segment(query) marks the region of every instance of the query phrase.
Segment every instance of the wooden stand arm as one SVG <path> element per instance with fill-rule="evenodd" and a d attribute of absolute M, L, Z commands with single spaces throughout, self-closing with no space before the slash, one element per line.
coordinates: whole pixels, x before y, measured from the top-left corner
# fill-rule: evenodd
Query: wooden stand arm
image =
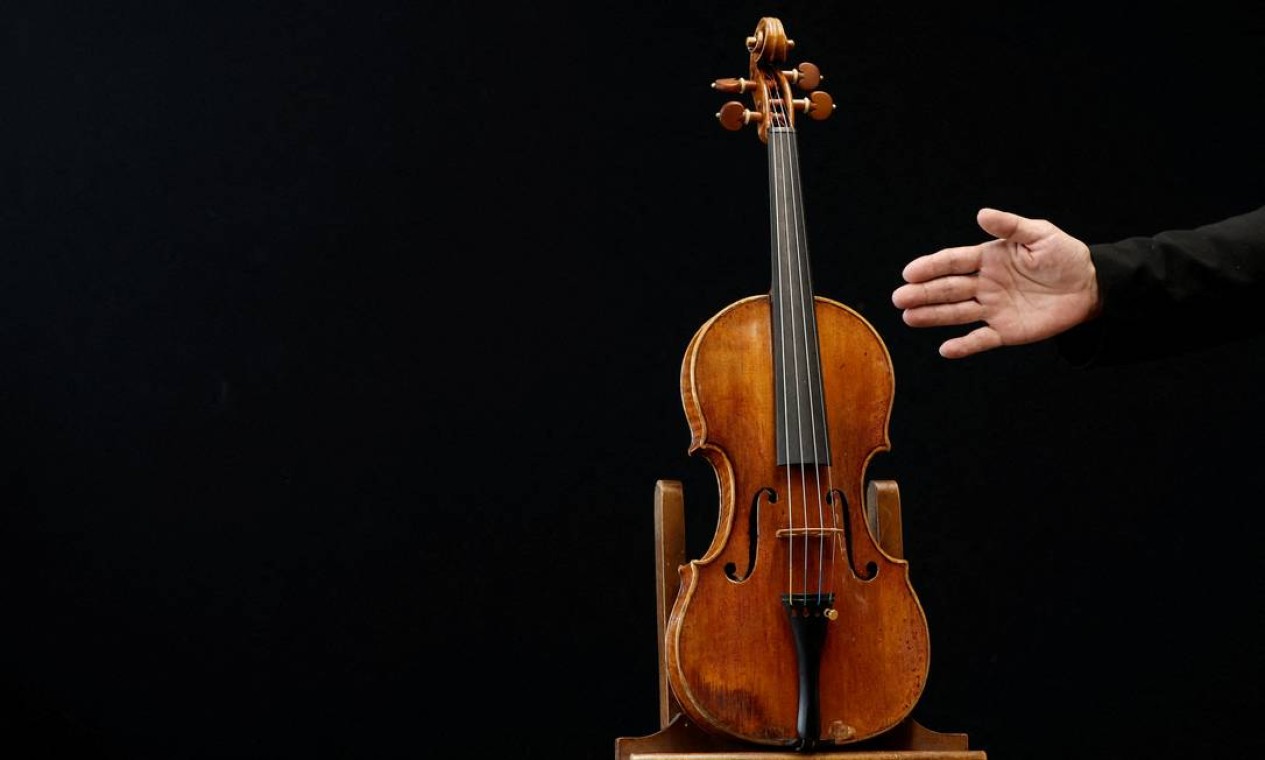
<path fill-rule="evenodd" d="M 660 480 L 656 482 L 654 503 L 655 513 L 656 593 L 659 670 L 660 729 L 666 729 L 681 711 L 673 695 L 667 675 L 666 628 L 680 585 L 679 569 L 685 562 L 684 507 L 682 485 L 679 481 Z"/>
<path fill-rule="evenodd" d="M 903 530 L 901 518 L 899 490 L 894 480 L 869 481 L 867 486 L 865 508 L 866 516 L 873 536 L 883 550 L 893 557 L 903 559 Z"/>

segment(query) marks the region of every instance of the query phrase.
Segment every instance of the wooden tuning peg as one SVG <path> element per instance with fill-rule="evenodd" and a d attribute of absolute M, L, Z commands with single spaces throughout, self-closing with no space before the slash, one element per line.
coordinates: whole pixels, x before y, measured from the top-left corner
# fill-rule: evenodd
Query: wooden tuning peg
<path fill-rule="evenodd" d="M 807 98 L 794 101 L 797 108 L 814 120 L 824 120 L 832 114 L 835 108 L 832 97 L 824 91 L 815 91 Z"/>
<path fill-rule="evenodd" d="M 752 121 L 760 121 L 760 115 L 747 109 L 743 104 L 737 101 L 729 101 L 722 106 L 716 117 L 724 128 L 733 131 L 741 128 Z"/>
<path fill-rule="evenodd" d="M 818 67 L 814 64 L 807 62 L 803 62 L 797 65 L 795 69 L 783 72 L 784 74 L 791 83 L 806 91 L 814 90 L 820 83 L 823 78 Z"/>
<path fill-rule="evenodd" d="M 744 93 L 753 90 L 756 84 L 753 81 L 742 78 L 724 78 L 714 81 L 711 85 L 713 89 L 723 92 L 730 93 Z"/>

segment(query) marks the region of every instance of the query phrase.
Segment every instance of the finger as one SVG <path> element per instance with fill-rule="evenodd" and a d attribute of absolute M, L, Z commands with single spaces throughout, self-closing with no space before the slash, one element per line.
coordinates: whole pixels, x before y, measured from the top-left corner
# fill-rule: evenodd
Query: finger
<path fill-rule="evenodd" d="M 997 238 L 1012 241 L 1026 246 L 1037 242 L 1048 233 L 1048 223 L 1043 220 L 1034 220 L 1012 213 L 984 207 L 977 214 L 977 222 L 982 229 Z"/>
<path fill-rule="evenodd" d="M 939 352 L 942 357 L 950 359 L 962 358 L 976 354 L 999 347 L 1003 345 L 1000 335 L 990 327 L 982 326 L 963 336 L 947 340 L 940 347 Z"/>
<path fill-rule="evenodd" d="M 905 309 L 937 304 L 952 303 L 974 299 L 979 281 L 977 277 L 954 275 L 934 279 L 924 283 L 911 283 L 898 287 L 892 294 L 893 304 L 899 308 Z"/>
<path fill-rule="evenodd" d="M 908 263 L 902 271 L 902 276 L 907 282 L 916 283 L 924 282 L 939 277 L 956 274 L 961 275 L 969 274 L 978 270 L 981 259 L 981 251 L 978 245 L 943 249 L 934 253 L 921 256 Z"/>
<path fill-rule="evenodd" d="M 902 314 L 903 322 L 912 327 L 953 326 L 974 323 L 980 321 L 982 313 L 982 306 L 974 301 L 965 301 L 956 303 L 935 305 L 906 309 Z"/>

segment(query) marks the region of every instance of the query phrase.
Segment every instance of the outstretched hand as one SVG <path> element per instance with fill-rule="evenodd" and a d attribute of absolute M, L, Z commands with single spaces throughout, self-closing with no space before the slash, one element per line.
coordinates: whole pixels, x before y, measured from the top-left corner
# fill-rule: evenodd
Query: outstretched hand
<path fill-rule="evenodd" d="M 892 303 L 903 311 L 903 322 L 913 327 L 951 326 L 984 323 L 964 335 L 948 339 L 938 349 L 944 358 L 961 358 L 1006 345 L 1021 345 L 1050 338 L 1096 315 L 1100 304 L 1096 275 L 1087 245 L 1045 220 L 1031 219 L 1008 212 L 985 208 L 976 213 L 979 226 L 996 239 L 972 246 L 946 248 L 910 261 L 901 272 L 906 283 L 892 293 Z"/>

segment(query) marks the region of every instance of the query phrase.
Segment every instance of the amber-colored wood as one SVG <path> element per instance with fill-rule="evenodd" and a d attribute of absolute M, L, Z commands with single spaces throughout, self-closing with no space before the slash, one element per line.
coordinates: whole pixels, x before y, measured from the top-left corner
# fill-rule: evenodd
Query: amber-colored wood
<path fill-rule="evenodd" d="M 679 587 L 679 567 L 685 563 L 684 516 L 682 485 L 677 481 L 660 480 L 656 485 L 655 493 L 656 585 L 659 673 L 660 727 L 666 729 L 680 710 L 672 693 L 667 674 L 665 641 L 667 621 Z"/>
<path fill-rule="evenodd" d="M 883 550 L 894 557 L 903 558 L 903 527 L 899 505 L 899 490 L 895 481 L 887 480 L 869 481 L 866 493 L 866 512 L 871 531 Z"/>
<path fill-rule="evenodd" d="M 790 477 L 777 463 L 771 417 L 757 411 L 776 409 L 769 297 L 753 296 L 732 304 L 702 326 L 688 348 L 682 368 L 682 396 L 692 433 L 691 452 L 703 455 L 716 471 L 721 496 L 717 531 L 705 555 L 681 567 L 681 586 L 669 619 L 666 637 L 668 676 L 678 703 L 696 724 L 749 742 L 784 747 L 794 740 L 798 716 L 796 646 L 779 597 L 785 589 L 788 543 L 771 540 L 785 519 L 775 505 L 752 505 L 753 497 L 775 487 L 783 504 L 817 503 L 812 483 Z M 929 640 L 924 612 L 910 583 L 907 562 L 884 552 L 872 537 L 864 512 L 864 473 L 874 454 L 889 448 L 887 430 L 895 382 L 887 349 L 873 328 L 851 308 L 819 296 L 815 299 L 825 400 L 834 412 L 827 421 L 833 461 L 820 469 L 821 478 L 844 496 L 839 517 L 851 539 L 833 543 L 823 564 L 837 602 L 821 654 L 821 739 L 839 745 L 862 741 L 893 728 L 910 713 L 924 689 L 929 660 Z M 741 584 L 733 582 L 731 568 L 754 568 Z"/>
<path fill-rule="evenodd" d="M 818 67 L 810 62 L 801 62 L 791 70 L 778 70 L 778 66 L 786 62 L 789 51 L 794 48 L 794 41 L 789 39 L 779 19 L 766 16 L 759 21 L 755 33 L 746 40 L 749 53 L 749 78 L 724 77 L 714 80 L 712 87 L 720 92 L 751 94 L 753 108 L 749 109 L 740 102 L 732 101 L 723 105 L 716 115 L 722 126 L 730 130 L 737 130 L 748 124 L 758 124 L 758 137 L 763 142 L 768 143 L 768 131 L 773 125 L 794 127 L 796 112 L 803 112 L 816 121 L 828 118 L 835 109 L 832 97 L 827 92 L 817 91 L 802 99 L 792 99 L 789 88 L 793 85 L 804 91 L 816 90 L 823 78 Z"/>
<path fill-rule="evenodd" d="M 655 516 L 656 591 L 660 660 L 660 730 L 647 736 L 616 738 L 614 760 L 802 760 L 804 754 L 757 748 L 701 730 L 682 714 L 667 685 L 662 635 L 671 601 L 680 589 L 673 558 L 683 558 L 685 550 L 684 513 L 684 494 L 679 481 L 661 480 L 656 483 L 654 499 Z M 964 733 L 937 732 L 924 727 L 911 718 L 907 718 L 882 736 L 837 752 L 814 754 L 815 760 L 987 760 L 986 752 L 969 749 L 969 737 Z M 894 556 L 903 558 L 899 492 L 895 481 L 871 481 L 866 490 L 866 513 L 883 549 Z"/>

